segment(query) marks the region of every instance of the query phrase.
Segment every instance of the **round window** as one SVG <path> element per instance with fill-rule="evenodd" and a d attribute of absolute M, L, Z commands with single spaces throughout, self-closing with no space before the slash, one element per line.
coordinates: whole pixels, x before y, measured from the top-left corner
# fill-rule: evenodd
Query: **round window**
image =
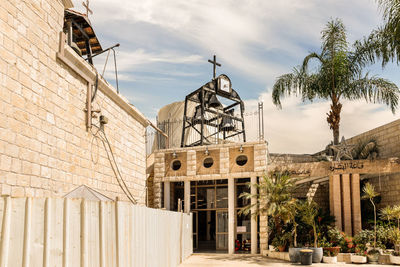
<path fill-rule="evenodd" d="M 179 160 L 174 160 L 171 165 L 172 169 L 175 171 L 179 170 L 181 167 L 181 161 Z"/>
<path fill-rule="evenodd" d="M 244 166 L 247 162 L 248 160 L 247 156 L 243 155 L 239 155 L 236 159 L 236 164 L 240 166 Z"/>
<path fill-rule="evenodd" d="M 212 158 L 210 157 L 206 158 L 205 158 L 203 162 L 203 166 L 206 168 L 210 168 L 213 164 L 214 163 Z"/>

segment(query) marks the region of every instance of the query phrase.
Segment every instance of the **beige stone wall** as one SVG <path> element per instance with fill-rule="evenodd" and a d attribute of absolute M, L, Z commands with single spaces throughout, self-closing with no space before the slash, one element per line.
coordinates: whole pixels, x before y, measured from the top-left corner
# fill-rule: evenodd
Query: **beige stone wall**
<path fill-rule="evenodd" d="M 362 179 L 366 179 L 366 181 L 370 182 L 381 195 L 381 202 L 377 205 L 378 209 L 382 208 L 388 205 L 400 205 L 400 173 L 395 173 L 393 174 L 387 174 L 361 175 L 360 178 Z"/>
<path fill-rule="evenodd" d="M 59 60 L 56 55 L 59 45 L 59 34 L 63 26 L 64 7 L 62 0 L 2 0 L 0 4 L 0 157 L 0 182 L 1 194 L 16 196 L 62 196 L 79 185 L 84 184 L 97 190 L 112 198 L 119 197 L 126 199 L 118 184 L 102 144 L 90 132 L 86 131 L 85 118 L 86 92 L 87 82 Z M 93 108 L 100 108 L 103 115 L 109 117 L 109 123 L 104 127 L 123 177 L 134 196 L 144 203 L 145 197 L 145 126 L 122 108 L 118 101 L 112 100 L 100 90 L 94 102 Z M 94 123 L 99 123 L 95 118 Z"/>
<path fill-rule="evenodd" d="M 347 140 L 350 143 L 356 143 L 361 140 L 367 140 L 365 139 L 375 138 L 379 146 L 380 152 L 380 158 L 400 157 L 400 120 L 395 120 L 395 121 L 373 129 L 363 133 L 355 136 Z"/>
<path fill-rule="evenodd" d="M 349 143 L 355 143 L 359 141 L 371 138 L 375 138 L 378 144 L 380 152 L 380 158 L 400 157 L 400 120 L 396 120 L 392 122 L 355 136 L 349 139 Z M 378 173 L 366 176 L 361 176 L 361 179 L 366 179 L 375 186 L 376 190 L 380 193 L 382 198 L 379 208 L 389 205 L 396 205 L 400 204 L 400 196 L 399 192 L 400 188 L 400 174 L 396 173 L 397 174 L 383 175 Z"/>
<path fill-rule="evenodd" d="M 313 193 L 311 188 L 312 184 L 311 182 L 309 183 L 305 183 L 300 185 L 296 187 L 295 192 L 294 190 L 293 195 L 295 198 L 306 199 L 308 194 L 312 194 L 312 200 L 314 200 L 318 205 L 318 206 L 326 211 L 329 211 L 329 184 L 327 183 L 323 183 L 319 184 L 315 191 Z"/>

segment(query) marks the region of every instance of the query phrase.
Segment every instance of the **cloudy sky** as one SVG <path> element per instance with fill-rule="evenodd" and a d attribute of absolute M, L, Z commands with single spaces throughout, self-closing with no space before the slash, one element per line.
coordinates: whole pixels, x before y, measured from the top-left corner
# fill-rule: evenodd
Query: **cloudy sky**
<path fill-rule="evenodd" d="M 149 118 L 154 119 L 159 109 L 169 103 L 183 100 L 186 95 L 201 86 L 212 78 L 212 65 L 206 62 L 214 53 L 222 66 L 217 72 L 226 74 L 232 79 L 232 85 L 246 103 L 246 111 L 255 110 L 259 101 L 264 101 L 265 134 L 269 144 L 270 152 L 289 153 L 314 153 L 325 147 L 332 139 L 325 115 L 329 110 L 329 102 L 319 101 L 311 103 L 303 103 L 296 97 L 284 99 L 282 111 L 273 106 L 271 99 L 271 88 L 277 76 L 288 72 L 301 63 L 305 55 L 312 51 L 320 51 L 320 33 L 327 21 L 333 18 L 341 18 L 346 26 L 350 43 L 366 35 L 375 27 L 381 23 L 381 15 L 374 0 L 282 0 L 276 1 L 268 0 L 139 0 L 90 0 L 90 6 L 94 13 L 90 18 L 103 47 L 106 48 L 116 43 L 122 44 L 117 51 L 117 56 L 121 93 L 126 97 Z M 394 116 L 385 106 L 361 102 L 351 102 L 343 101 L 341 135 L 349 137 L 399 118 L 399 111 Z M 383 70 L 378 66 L 369 67 L 370 73 L 390 79 L 400 86 L 399 67 L 392 65 Z M 109 61 L 106 72 L 106 76 L 110 83 L 114 83 L 113 62 Z M 95 62 L 98 69 L 102 71 L 106 56 L 101 56 Z M 75 0 L 75 9 L 82 11 L 81 0 Z"/>

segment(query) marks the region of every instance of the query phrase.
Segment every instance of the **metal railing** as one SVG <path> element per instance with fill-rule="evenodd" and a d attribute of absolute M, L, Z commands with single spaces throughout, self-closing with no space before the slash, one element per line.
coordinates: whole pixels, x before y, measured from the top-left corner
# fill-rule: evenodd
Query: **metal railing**
<path fill-rule="evenodd" d="M 177 148 L 181 146 L 183 119 L 168 119 L 163 121 L 157 121 L 157 127 L 163 131 L 168 137 L 168 139 L 149 126 L 146 130 L 146 154 L 149 155 L 155 151 L 160 149 L 173 148 Z M 264 127 L 263 104 L 264 103 L 260 102 L 257 110 L 245 113 L 244 114 L 246 140 L 247 142 L 264 140 Z M 223 138 L 222 133 L 214 135 L 208 139 L 209 144 L 216 144 L 226 142 Z M 192 143 L 199 139 L 198 133 L 194 129 L 190 134 L 186 134 L 184 138 L 187 138 L 186 143 Z M 241 135 L 239 135 L 228 140 L 228 142 L 242 142 L 244 141 Z M 211 136 L 213 129 L 215 132 L 215 127 L 207 127 L 207 123 L 205 123 L 205 128 Z M 232 123 L 236 123 L 233 120 Z"/>

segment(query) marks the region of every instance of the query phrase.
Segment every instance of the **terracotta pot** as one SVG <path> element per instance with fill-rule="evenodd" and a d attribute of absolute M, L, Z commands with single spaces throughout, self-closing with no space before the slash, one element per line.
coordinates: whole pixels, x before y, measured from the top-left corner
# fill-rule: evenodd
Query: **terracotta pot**
<path fill-rule="evenodd" d="M 284 252 L 286 247 L 287 246 L 278 246 L 279 253 L 280 252 Z"/>
<path fill-rule="evenodd" d="M 337 255 L 340 253 L 340 247 L 324 247 L 323 250 L 326 251 L 330 251 L 332 254 Z"/>

